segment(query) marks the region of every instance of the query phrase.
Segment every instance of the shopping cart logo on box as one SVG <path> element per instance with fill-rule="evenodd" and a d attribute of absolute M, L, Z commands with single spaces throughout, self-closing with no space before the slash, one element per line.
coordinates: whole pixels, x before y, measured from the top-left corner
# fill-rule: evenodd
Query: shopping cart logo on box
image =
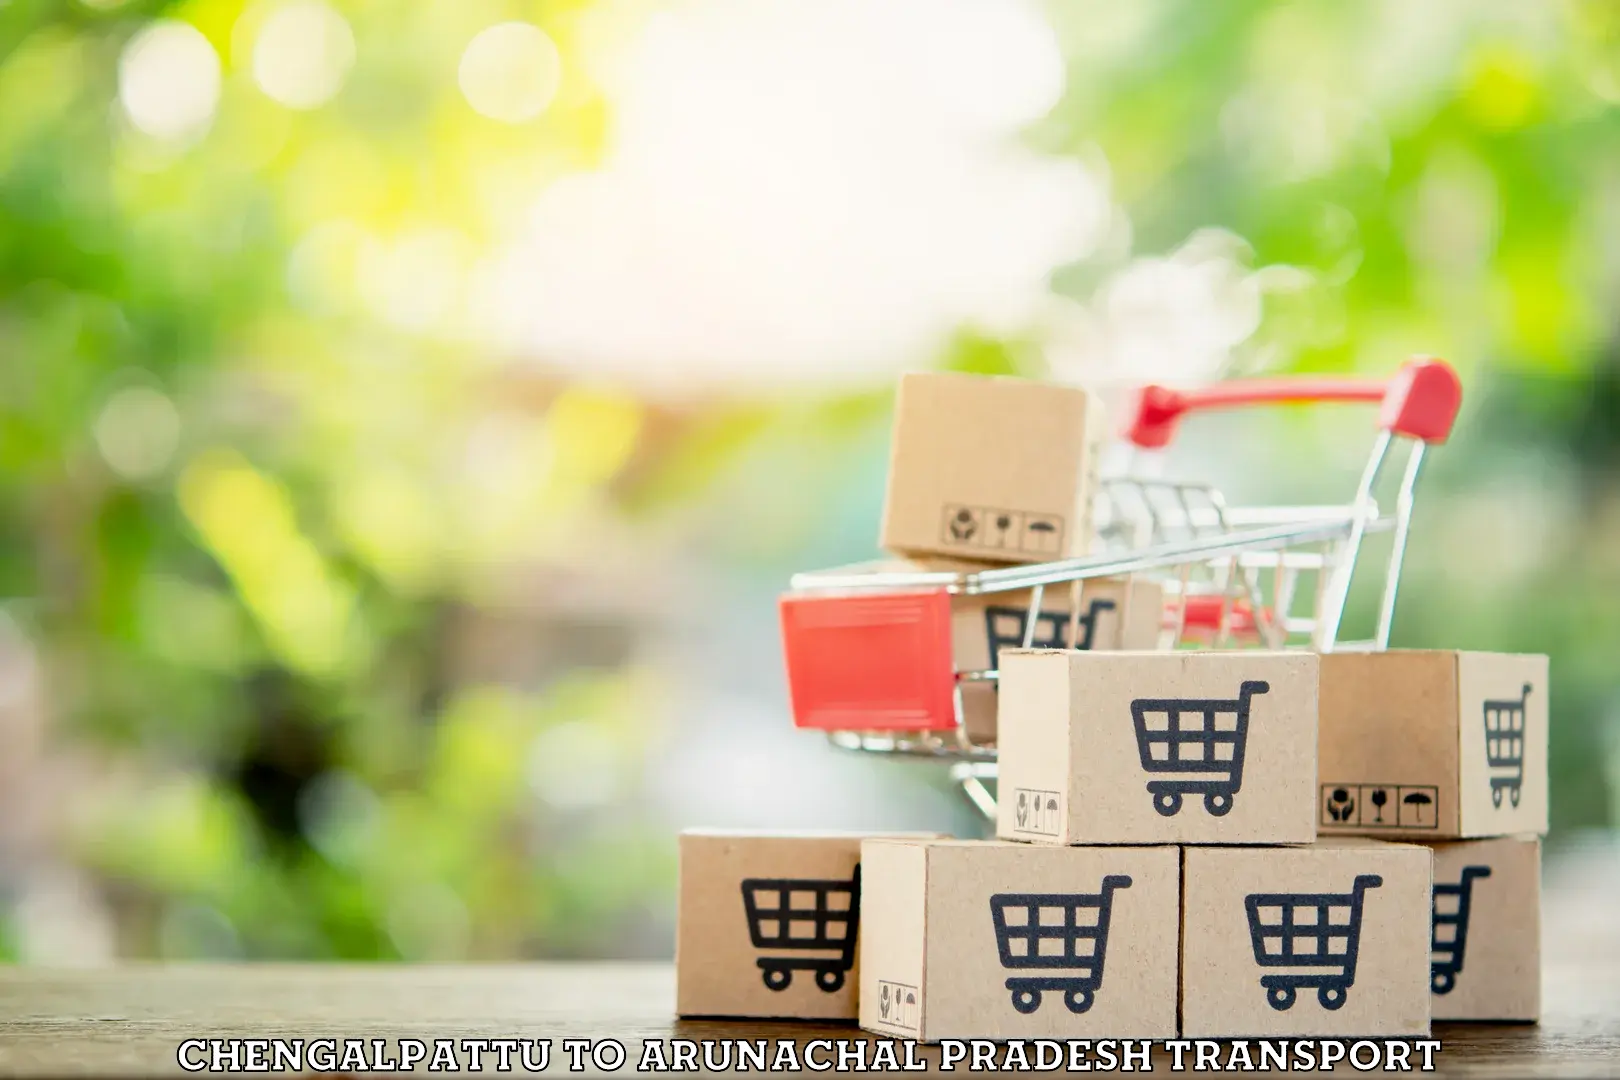
<path fill-rule="evenodd" d="M 817 986 L 826 993 L 838 992 L 854 962 L 858 928 L 860 873 L 858 865 L 851 880 L 748 878 L 740 883 L 753 947 L 774 952 L 815 953 L 808 956 L 762 956 L 757 960 L 766 987 L 779 992 L 790 986 L 793 971 L 814 971 Z"/>
<path fill-rule="evenodd" d="M 1148 774 L 1172 774 L 1173 778 L 1149 781 L 1145 787 L 1153 797 L 1155 809 L 1165 817 L 1175 816 L 1182 809 L 1183 795 L 1202 795 L 1206 811 L 1215 817 L 1228 814 L 1241 787 L 1252 697 L 1269 692 L 1269 683 L 1251 680 L 1242 682 L 1237 699 L 1143 698 L 1132 701 L 1131 708 L 1142 768 Z"/>
<path fill-rule="evenodd" d="M 1492 876 L 1489 866 L 1470 865 L 1463 868 L 1459 881 L 1455 884 L 1437 884 L 1433 887 L 1431 947 L 1431 986 L 1433 993 L 1443 995 L 1454 989 L 1457 977 L 1463 969 L 1473 884 L 1476 880 Z"/>
<path fill-rule="evenodd" d="M 1524 772 L 1524 754 L 1527 699 L 1532 691 L 1531 684 L 1525 683 L 1519 700 L 1488 700 L 1483 703 L 1483 716 L 1486 744 L 1487 764 L 1489 768 L 1493 803 L 1497 808 L 1502 805 L 1504 790 L 1508 793 L 1513 807 L 1519 806 Z"/>
<path fill-rule="evenodd" d="M 990 668 L 999 670 L 999 653 L 1002 648 L 1068 649 L 1070 614 L 1060 611 L 1031 613 L 1026 607 L 990 606 L 985 610 Z M 1111 599 L 1092 599 L 1087 606 L 1085 614 L 1077 619 L 1074 649 L 1088 651 L 1093 648 L 1099 617 L 1103 612 L 1116 610 L 1116 603 Z M 1036 629 L 1032 635 L 1027 632 L 1031 616 L 1035 619 Z"/>
<path fill-rule="evenodd" d="M 1320 1006 L 1333 1011 L 1343 1007 L 1355 979 L 1365 892 L 1383 885 L 1379 875 L 1357 875 L 1349 894 L 1291 893 L 1249 894 L 1245 899 L 1251 942 L 1256 962 L 1262 968 L 1296 968 L 1292 973 L 1263 975 L 1259 981 L 1273 1010 L 1286 1011 L 1294 1005 L 1298 989 L 1315 988 Z"/>
<path fill-rule="evenodd" d="M 1014 976 L 1005 981 L 1014 1009 L 1023 1014 L 1032 1014 L 1040 1007 L 1043 991 L 1063 992 L 1066 1007 L 1076 1014 L 1088 1011 L 1101 987 L 1114 891 L 1130 887 L 1133 879 L 1124 875 L 1104 876 L 1099 894 L 1057 894 L 1011 893 L 991 895 L 990 904 L 1001 965 L 1011 971 L 1040 971 L 1048 974 Z"/>

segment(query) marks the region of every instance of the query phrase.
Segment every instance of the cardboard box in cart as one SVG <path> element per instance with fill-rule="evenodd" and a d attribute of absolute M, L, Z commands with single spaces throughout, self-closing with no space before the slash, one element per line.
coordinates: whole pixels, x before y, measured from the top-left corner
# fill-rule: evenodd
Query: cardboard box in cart
<path fill-rule="evenodd" d="M 1432 855 L 1427 847 L 1351 838 L 1293 847 L 1199 847 L 1183 849 L 1182 1036 L 1211 1038 L 1275 1036 L 1416 1036 L 1428 1033 L 1430 1022 L 1428 953 Z"/>
<path fill-rule="evenodd" d="M 1306 652 L 1217 651 L 1113 652 L 1007 650 L 1001 660 L 997 836 L 1007 839 L 1059 844 L 1124 843 L 1306 843 L 1315 838 L 1317 655 Z"/>
<path fill-rule="evenodd" d="M 1034 648 L 1077 648 L 1101 651 L 1152 650 L 1159 645 L 1164 607 L 1163 590 L 1159 583 L 1147 578 L 1122 579 L 1112 578 L 1080 582 L 1079 618 L 1074 621 L 1073 582 L 1047 587 L 1043 592 L 1033 643 Z M 1002 650 L 1022 647 L 1032 598 L 1030 590 L 954 595 L 950 601 L 951 650 L 954 669 L 960 673 L 995 670 Z M 962 681 L 959 686 L 965 730 L 977 744 L 995 741 L 998 689 L 994 681 Z M 984 569 L 984 564 L 938 559 L 875 561 L 841 569 L 844 573 L 969 572 Z"/>
<path fill-rule="evenodd" d="M 1540 840 L 1535 837 L 1507 837 L 1435 845 L 1431 967 L 1432 1013 L 1435 1020 L 1534 1021 L 1540 1017 Z"/>
<path fill-rule="evenodd" d="M 1548 657 L 1541 655 L 1518 655 L 1436 650 L 1400 650 L 1378 653 L 1336 653 L 1322 657 L 1318 825 L 1323 833 L 1427 840 L 1546 832 L 1548 807 Z"/>
<path fill-rule="evenodd" d="M 981 841 L 874 840 L 864 844 L 860 1008 L 860 1026 L 887 1036 L 932 1041 L 954 1038 L 1172 1037 L 1176 1032 L 1179 851 L 1172 847 L 1049 847 Z"/>
<path fill-rule="evenodd" d="M 900 555 L 929 554 L 1006 563 L 1046 562 L 1086 554 L 1092 536 L 1091 503 L 1106 426 L 1099 399 L 1081 389 L 1014 378 L 913 372 L 901 378 L 897 395 L 887 492 L 879 546 Z"/>
<path fill-rule="evenodd" d="M 857 947 L 860 930 L 860 845 L 869 834 L 832 832 L 755 834 L 720 830 L 689 830 L 680 835 L 676 952 L 678 1015 L 852 1020 L 856 1017 Z"/>

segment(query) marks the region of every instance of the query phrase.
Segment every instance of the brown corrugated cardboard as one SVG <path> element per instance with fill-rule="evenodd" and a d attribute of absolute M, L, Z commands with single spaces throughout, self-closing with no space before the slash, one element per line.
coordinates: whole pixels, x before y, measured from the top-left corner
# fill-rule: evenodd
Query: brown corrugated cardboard
<path fill-rule="evenodd" d="M 753 834 L 716 830 L 690 830 L 680 835 L 676 957 L 678 1015 L 686 1016 L 770 1017 L 853 1020 L 856 1016 L 856 971 L 860 884 L 857 870 L 862 840 L 873 833 L 791 833 Z M 888 834 L 915 837 L 933 834 Z"/>
<path fill-rule="evenodd" d="M 1306 652 L 1112 652 L 1004 650 L 1000 662 L 999 787 L 997 835 L 1005 839 L 1062 844 L 1127 843 L 1305 843 L 1315 838 L 1317 656 Z"/>
<path fill-rule="evenodd" d="M 1432 856 L 1424 846 L 1342 838 L 1294 848 L 1184 848 L 1182 960 L 1182 1035 L 1192 1037 L 1307 1036 L 1414 1036 L 1428 1033 L 1430 1016 L 1427 967 Z"/>
<path fill-rule="evenodd" d="M 1435 1020 L 1535 1021 L 1540 1017 L 1540 840 L 1534 837 L 1511 837 L 1434 845 L 1434 898 L 1431 966 L 1432 1012 Z"/>
<path fill-rule="evenodd" d="M 1010 563 L 1049 561 L 1087 553 L 1092 536 L 1091 504 L 1105 423 L 1099 399 L 1083 390 L 1014 378 L 914 372 L 901 377 L 897 395 L 888 487 L 879 546 L 902 555 L 926 553 Z"/>
<path fill-rule="evenodd" d="M 1404 650 L 1379 653 L 1335 653 L 1322 657 L 1318 823 L 1323 833 L 1427 840 L 1546 832 L 1547 823 L 1548 661 L 1546 656 Z"/>
<path fill-rule="evenodd" d="M 1176 1033 L 1177 927 L 1179 915 L 1179 851 L 1172 847 L 1047 847 L 989 841 L 870 841 L 863 845 L 860 1025 L 886 1035 L 932 1041 L 954 1038 L 1170 1037 Z"/>

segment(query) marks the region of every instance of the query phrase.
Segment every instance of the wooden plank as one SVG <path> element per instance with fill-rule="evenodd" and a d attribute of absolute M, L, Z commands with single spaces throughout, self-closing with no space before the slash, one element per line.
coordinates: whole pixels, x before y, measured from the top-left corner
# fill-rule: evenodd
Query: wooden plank
<path fill-rule="evenodd" d="M 803 1045 L 812 1039 L 861 1037 L 850 1027 L 740 1021 L 679 1022 L 672 1018 L 673 972 L 667 965 L 547 964 L 455 967 L 312 965 L 126 967 L 90 971 L 0 970 L 0 1072 L 9 1075 L 78 1075 L 179 1074 L 175 1050 L 185 1038 L 338 1037 L 413 1038 L 513 1038 L 554 1040 L 550 1072 L 565 1072 L 561 1039 L 618 1039 L 630 1055 L 623 1072 L 632 1073 L 644 1039 L 786 1038 Z M 1550 969 L 1547 1017 L 1540 1025 L 1437 1025 L 1435 1035 L 1444 1042 L 1440 1076 L 1620 1076 L 1620 959 L 1609 953 L 1581 965 Z"/>

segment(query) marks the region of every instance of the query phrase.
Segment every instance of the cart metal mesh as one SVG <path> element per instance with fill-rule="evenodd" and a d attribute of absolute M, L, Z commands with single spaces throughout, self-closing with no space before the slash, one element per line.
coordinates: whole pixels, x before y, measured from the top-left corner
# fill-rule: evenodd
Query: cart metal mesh
<path fill-rule="evenodd" d="M 1487 764 L 1491 771 L 1492 800 L 1495 806 L 1501 807 L 1504 792 L 1508 793 L 1512 806 L 1519 806 L 1522 786 L 1527 701 L 1533 687 L 1526 683 L 1518 700 L 1488 700 L 1483 703 L 1483 718 L 1486 743 Z"/>
<path fill-rule="evenodd" d="M 1012 893 L 992 895 L 990 903 L 1000 962 L 1006 969 L 1063 972 L 1054 975 L 1013 977 L 1005 981 L 1016 1010 L 1031 1014 L 1039 1008 L 1043 991 L 1061 991 L 1071 1012 L 1082 1013 L 1091 1008 L 1095 993 L 1101 986 L 1114 891 L 1130 887 L 1132 879 L 1125 875 L 1106 875 L 1097 894 L 1056 894 Z"/>
<path fill-rule="evenodd" d="M 751 942 L 756 949 L 831 954 L 818 956 L 760 957 L 757 962 L 766 986 L 779 991 L 789 987 L 793 970 L 814 971 L 818 987 L 829 993 L 840 989 L 854 961 L 859 919 L 859 866 L 851 880 L 749 878 L 740 883 Z"/>
<path fill-rule="evenodd" d="M 1342 1007 L 1355 977 L 1365 892 L 1383 885 L 1379 875 L 1357 875 L 1349 894 L 1299 893 L 1250 894 L 1245 900 L 1254 959 L 1261 968 L 1301 968 L 1293 974 L 1263 975 L 1259 983 L 1268 991 L 1268 1002 L 1275 1010 L 1286 1011 L 1295 1003 L 1298 988 L 1316 988 L 1319 1004 L 1332 1011 Z"/>
<path fill-rule="evenodd" d="M 1431 986 L 1433 993 L 1443 995 L 1452 991 L 1463 968 L 1470 916 L 1473 885 L 1476 880 L 1492 876 L 1489 866 L 1465 866 L 1456 884 L 1435 884 L 1433 888 L 1431 943 Z"/>

